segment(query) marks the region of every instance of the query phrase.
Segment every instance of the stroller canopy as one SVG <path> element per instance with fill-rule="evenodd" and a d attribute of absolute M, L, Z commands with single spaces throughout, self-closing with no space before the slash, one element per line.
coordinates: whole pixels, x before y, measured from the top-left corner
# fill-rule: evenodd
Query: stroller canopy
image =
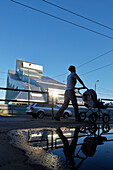
<path fill-rule="evenodd" d="M 83 99 L 84 103 L 88 105 L 89 107 L 93 107 L 97 101 L 97 96 L 96 92 L 92 89 L 89 89 L 83 93 Z"/>

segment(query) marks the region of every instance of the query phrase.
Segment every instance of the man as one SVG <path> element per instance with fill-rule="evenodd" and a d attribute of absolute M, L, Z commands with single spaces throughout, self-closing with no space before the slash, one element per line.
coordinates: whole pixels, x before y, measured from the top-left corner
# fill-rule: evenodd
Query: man
<path fill-rule="evenodd" d="M 55 120 L 60 121 L 60 116 L 61 118 L 62 114 L 66 108 L 67 108 L 70 101 L 70 99 L 74 108 L 75 115 L 75 119 L 76 121 L 80 121 L 80 119 L 81 121 L 80 116 L 78 112 L 78 106 L 76 97 L 74 89 L 76 84 L 77 80 L 81 83 L 84 88 L 86 88 L 86 87 L 83 82 L 76 73 L 75 66 L 71 65 L 68 69 L 70 71 L 70 75 L 68 75 L 67 80 L 67 87 L 65 93 L 64 99 L 64 103 L 57 113 L 55 117 L 54 115 Z"/>

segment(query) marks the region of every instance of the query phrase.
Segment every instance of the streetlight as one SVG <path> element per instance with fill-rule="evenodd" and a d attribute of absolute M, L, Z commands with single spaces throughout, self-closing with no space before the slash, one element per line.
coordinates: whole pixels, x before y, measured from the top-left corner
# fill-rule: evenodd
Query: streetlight
<path fill-rule="evenodd" d="M 95 83 L 95 93 L 96 91 L 96 87 L 98 81 L 99 83 L 99 81 L 98 79 Z"/>

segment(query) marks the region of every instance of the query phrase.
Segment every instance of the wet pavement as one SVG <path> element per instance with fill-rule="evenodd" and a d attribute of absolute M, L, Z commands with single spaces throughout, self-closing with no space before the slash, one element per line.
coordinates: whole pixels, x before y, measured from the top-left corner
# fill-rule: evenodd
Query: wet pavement
<path fill-rule="evenodd" d="M 5 169 L 18 170 L 22 169 L 26 170 L 43 169 L 87 169 L 108 169 L 108 170 L 112 169 L 113 144 L 113 119 L 111 119 L 109 123 L 104 124 L 102 121 L 98 121 L 94 124 L 92 124 L 87 120 L 80 122 L 76 122 L 73 117 L 67 120 L 63 119 L 59 122 L 51 119 L 52 118 L 45 118 L 41 120 L 39 119 L 33 119 L 29 116 L 15 116 L 9 117 L 0 117 L 0 148 L 1 152 L 0 157 L 0 169 Z"/>
<path fill-rule="evenodd" d="M 17 130 L 10 131 L 10 135 L 12 139 L 12 144 L 17 147 L 25 151 L 28 157 L 36 164 L 40 164 L 47 168 L 48 169 L 97 169 L 95 168 L 102 169 L 112 169 L 113 144 L 113 129 L 112 125 L 106 124 L 93 124 L 89 126 L 79 125 L 75 127 L 69 127 L 47 128 L 36 128 Z"/>

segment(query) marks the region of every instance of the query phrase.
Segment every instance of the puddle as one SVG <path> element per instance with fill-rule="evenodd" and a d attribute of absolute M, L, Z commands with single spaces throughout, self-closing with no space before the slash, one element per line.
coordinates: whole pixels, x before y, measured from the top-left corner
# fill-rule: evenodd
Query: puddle
<path fill-rule="evenodd" d="M 88 127 L 81 126 L 74 128 L 76 127 L 63 127 L 55 129 L 55 128 L 39 128 L 16 130 L 11 131 L 9 134 L 12 138 L 11 143 L 15 146 L 25 151 L 27 156 L 31 159 L 29 159 L 30 163 L 40 164 L 47 168 L 48 169 L 92 169 L 92 170 L 96 168 L 101 169 L 111 169 L 112 165 L 113 147 L 113 126 L 108 124 L 94 124 Z"/>

